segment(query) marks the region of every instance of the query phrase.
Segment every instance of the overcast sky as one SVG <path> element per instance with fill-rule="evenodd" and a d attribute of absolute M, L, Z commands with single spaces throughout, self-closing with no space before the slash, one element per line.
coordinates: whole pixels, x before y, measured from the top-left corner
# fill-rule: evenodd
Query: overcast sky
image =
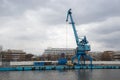
<path fill-rule="evenodd" d="M 76 48 L 76 45 L 71 25 L 65 22 L 66 18 L 67 10 L 70 8 L 72 8 L 73 17 L 76 24 L 76 26 L 79 36 L 83 36 L 86 35 L 90 45 L 91 45 L 91 50 L 94 51 L 115 50 L 120 50 L 120 0 L 68 0 L 0 0 L 0 45 L 2 45 L 4 49 L 21 49 L 28 52 L 29 53 L 38 54 L 38 55 L 43 53 L 44 49 L 49 48 L 47 47 L 58 48 Z"/>

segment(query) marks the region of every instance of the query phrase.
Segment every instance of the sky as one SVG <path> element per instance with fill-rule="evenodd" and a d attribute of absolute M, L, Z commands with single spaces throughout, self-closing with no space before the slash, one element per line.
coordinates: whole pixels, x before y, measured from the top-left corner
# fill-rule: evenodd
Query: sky
<path fill-rule="evenodd" d="M 72 27 L 69 23 L 66 23 L 66 17 L 68 9 L 72 8 L 72 14 L 76 27 L 79 37 L 86 35 L 90 45 L 91 45 L 91 51 L 100 51 L 111 50 L 115 50 L 119 51 L 120 49 L 120 4 L 119 6 L 120 0 L 68 0 L 0 0 L 0 45 L 3 46 L 3 49 L 10 49 L 23 50 L 29 53 L 40 55 L 44 52 L 44 49 L 51 48 L 76 48 L 76 45 Z"/>

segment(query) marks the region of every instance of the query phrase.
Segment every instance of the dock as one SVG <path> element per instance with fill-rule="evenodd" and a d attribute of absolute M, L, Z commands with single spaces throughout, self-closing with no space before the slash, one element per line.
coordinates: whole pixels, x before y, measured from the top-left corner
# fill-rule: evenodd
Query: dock
<path fill-rule="evenodd" d="M 68 66 L 64 65 L 61 65 L 57 66 L 25 66 L 11 67 L 6 67 L 0 68 L 0 71 L 29 71 L 42 70 L 70 70 L 83 69 L 120 69 L 120 66 Z"/>
<path fill-rule="evenodd" d="M 8 66 L 2 66 L 0 67 L 0 71 L 23 71 L 38 70 L 69 70 L 84 69 L 120 69 L 120 61 L 93 61 L 93 65 L 91 66 L 89 65 L 89 61 L 86 61 L 86 66 L 80 65 L 75 65 L 71 66 L 67 65 L 57 65 L 55 64 L 59 62 L 57 61 L 27 61 L 29 62 L 25 61 L 21 61 L 23 62 L 10 62 L 10 65 Z M 50 65 L 42 65 L 44 64 L 38 65 L 34 65 L 35 62 L 41 63 L 42 62 L 49 62 L 52 64 Z"/>

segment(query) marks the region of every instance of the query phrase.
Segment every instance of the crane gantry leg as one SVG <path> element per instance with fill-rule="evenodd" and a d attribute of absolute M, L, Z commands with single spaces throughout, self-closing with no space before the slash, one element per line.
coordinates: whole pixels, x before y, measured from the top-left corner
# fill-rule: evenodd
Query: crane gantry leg
<path fill-rule="evenodd" d="M 82 64 L 80 63 L 81 57 L 81 55 L 78 55 L 77 59 L 78 57 L 78 64 Z"/>
<path fill-rule="evenodd" d="M 89 59 L 90 63 L 91 67 L 92 65 L 92 60 L 93 60 L 91 56 L 87 55 L 85 55 L 85 59 Z"/>

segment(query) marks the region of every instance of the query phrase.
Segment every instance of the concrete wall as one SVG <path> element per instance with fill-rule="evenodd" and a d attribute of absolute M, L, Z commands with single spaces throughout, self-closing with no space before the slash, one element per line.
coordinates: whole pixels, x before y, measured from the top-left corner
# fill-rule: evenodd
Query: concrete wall
<path fill-rule="evenodd" d="M 26 66 L 33 65 L 33 62 L 31 61 L 22 61 L 20 62 L 10 62 L 10 65 L 13 66 L 14 65 L 15 66 L 26 65 Z"/>
<path fill-rule="evenodd" d="M 50 61 L 22 61 L 18 62 L 10 62 L 10 65 L 13 66 L 20 66 L 25 65 L 26 66 L 30 66 L 34 64 L 34 62 L 52 62 Z M 101 65 L 120 65 L 120 61 L 94 61 L 92 62 L 94 65 L 98 65 L 96 64 Z M 58 63 L 58 61 L 52 61 L 53 65 L 55 63 Z M 86 64 L 89 64 L 90 62 L 91 61 L 86 61 Z M 2 65 L 2 62 L 0 62 L 0 65 Z"/>
<path fill-rule="evenodd" d="M 93 61 L 92 64 L 97 65 L 120 65 L 120 61 Z M 89 64 L 91 62 L 87 61 L 86 60 L 86 64 Z"/>
<path fill-rule="evenodd" d="M 12 66 L 16 66 L 19 65 L 17 66 L 23 65 L 27 66 L 32 65 L 34 65 L 34 62 L 50 62 L 52 61 L 22 61 L 20 62 L 10 62 L 10 65 Z M 51 62 L 54 63 L 58 63 L 58 61 L 53 61 Z"/>

